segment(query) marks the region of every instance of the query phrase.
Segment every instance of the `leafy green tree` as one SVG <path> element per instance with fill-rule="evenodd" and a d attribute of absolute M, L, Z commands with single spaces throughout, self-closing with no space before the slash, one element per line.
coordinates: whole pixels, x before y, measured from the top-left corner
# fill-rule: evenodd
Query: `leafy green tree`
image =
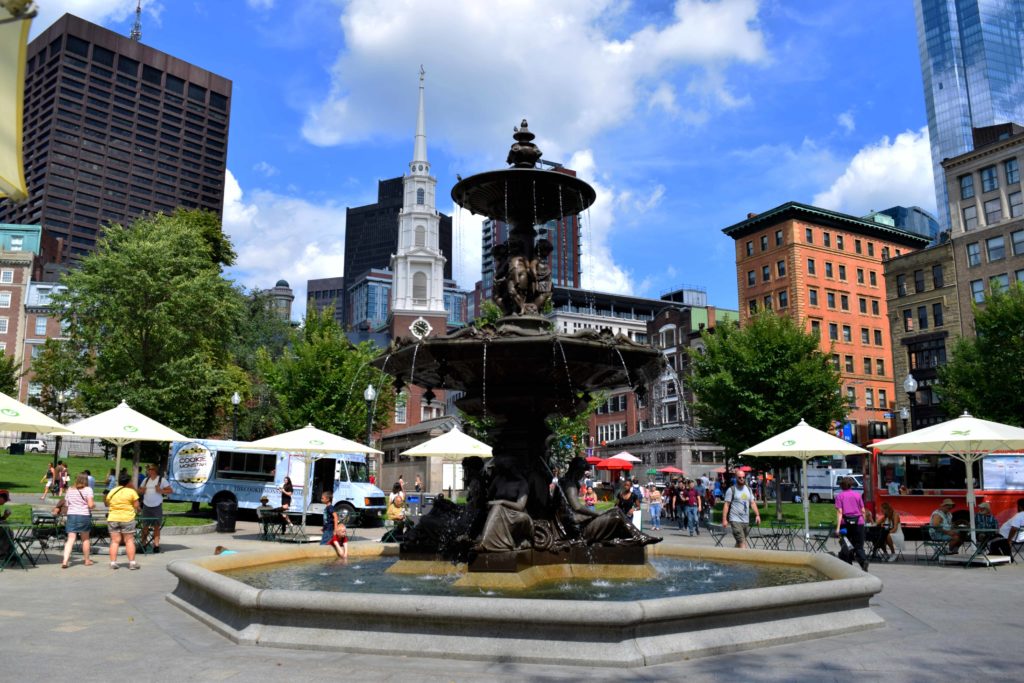
<path fill-rule="evenodd" d="M 30 403 L 43 412 L 56 418 L 59 414 L 63 417 L 82 410 L 81 402 L 76 389 L 85 376 L 89 361 L 79 346 L 69 339 L 47 339 L 38 357 L 33 360 L 31 368 L 33 380 L 40 385 L 40 393 L 30 398 Z M 58 399 L 62 391 L 64 395 L 63 406 Z"/>
<path fill-rule="evenodd" d="M 600 405 L 606 401 L 607 397 L 605 393 L 598 393 L 590 397 L 586 408 L 575 415 L 549 418 L 547 423 L 553 437 L 548 448 L 551 468 L 558 467 L 564 472 L 572 458 L 582 454 L 589 434 L 589 421 Z M 576 395 L 580 399 L 585 398 L 585 394 L 581 392 Z"/>
<path fill-rule="evenodd" d="M 943 410 L 952 418 L 966 410 L 976 417 L 1024 427 L 1024 350 L 1024 284 L 1015 283 L 1008 290 L 995 292 L 987 298 L 983 307 L 974 306 L 976 338 L 960 338 L 955 346 L 949 362 L 939 368 L 939 388 Z"/>
<path fill-rule="evenodd" d="M 365 438 L 367 409 L 362 393 L 370 382 L 378 389 L 374 417 L 374 430 L 386 427 L 395 402 L 389 377 L 369 365 L 380 350 L 369 341 L 354 347 L 347 339 L 330 310 L 319 312 L 308 309 L 303 327 L 293 333 L 292 343 L 278 359 L 272 358 L 266 349 L 261 349 L 257 360 L 262 380 L 269 392 L 265 398 L 276 406 L 277 428 L 281 430 L 298 429 L 310 423 L 321 429 L 362 442 Z"/>
<path fill-rule="evenodd" d="M 15 359 L 13 355 L 0 354 L 0 392 L 16 398 L 18 394 L 18 381 L 23 376 L 24 372 L 20 363 Z"/>
<path fill-rule="evenodd" d="M 240 316 L 242 295 L 223 276 L 220 269 L 235 259 L 227 238 L 221 235 L 215 217 L 206 212 L 179 210 L 169 216 L 161 214 L 143 216 L 128 226 L 110 225 L 93 253 L 64 278 L 68 290 L 54 297 L 54 303 L 70 326 L 68 333 L 89 360 L 89 369 L 78 385 L 85 412 L 95 413 L 112 407 L 121 401 L 187 435 L 217 434 L 223 426 L 225 403 L 231 394 L 229 340 Z"/>
<path fill-rule="evenodd" d="M 818 336 L 804 331 L 791 317 L 763 312 L 753 317 L 742 329 L 730 323 L 702 332 L 705 351 L 691 350 L 692 376 L 688 379 L 696 397 L 694 413 L 703 428 L 709 431 L 712 439 L 725 447 L 727 458 L 735 458 L 739 452 L 797 424 L 802 417 L 809 425 L 828 431 L 833 422 L 844 418 L 848 407 L 840 394 L 840 376 L 827 355 L 820 350 Z M 757 467 L 774 467 L 777 480 L 781 465 L 791 463 L 792 459 L 757 458 Z M 781 497 L 777 497 L 777 515 L 781 517 Z"/>

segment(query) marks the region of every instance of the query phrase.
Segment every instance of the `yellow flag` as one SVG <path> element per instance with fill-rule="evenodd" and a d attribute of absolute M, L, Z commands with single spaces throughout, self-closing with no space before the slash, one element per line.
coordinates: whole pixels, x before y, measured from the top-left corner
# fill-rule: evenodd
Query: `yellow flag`
<path fill-rule="evenodd" d="M 27 43 L 31 18 L 12 18 L 4 8 L 0 6 L 0 197 L 6 197 L 15 201 L 23 201 L 28 197 L 23 165 L 23 119 L 25 72 Z"/>

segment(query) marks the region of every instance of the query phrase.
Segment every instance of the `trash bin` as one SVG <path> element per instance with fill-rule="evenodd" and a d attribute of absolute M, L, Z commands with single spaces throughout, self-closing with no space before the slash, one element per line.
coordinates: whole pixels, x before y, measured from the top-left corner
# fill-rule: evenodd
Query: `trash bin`
<path fill-rule="evenodd" d="M 15 443 L 10 444 L 8 448 L 9 454 L 16 454 L 23 455 L 25 452 L 25 445 L 22 443 Z"/>
<path fill-rule="evenodd" d="M 797 502 L 795 499 L 795 487 L 793 483 L 787 482 L 783 482 L 779 484 L 779 488 L 781 496 L 781 500 L 785 502 Z"/>
<path fill-rule="evenodd" d="M 234 501 L 223 501 L 216 504 L 216 518 L 217 516 L 216 531 L 219 533 L 234 533 L 236 524 L 237 514 L 237 503 Z"/>

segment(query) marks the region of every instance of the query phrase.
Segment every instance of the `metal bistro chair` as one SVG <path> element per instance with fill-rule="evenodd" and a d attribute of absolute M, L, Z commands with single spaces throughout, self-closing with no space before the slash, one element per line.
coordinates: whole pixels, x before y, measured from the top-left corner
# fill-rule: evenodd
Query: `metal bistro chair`
<path fill-rule="evenodd" d="M 257 508 L 257 515 L 260 528 L 259 539 L 267 541 L 276 541 L 281 527 L 282 521 L 280 511 L 272 508 L 266 509 Z"/>
<path fill-rule="evenodd" d="M 23 569 L 28 570 L 25 560 L 29 559 L 23 554 L 21 546 L 17 540 L 19 525 L 14 525 L 0 524 L 0 572 L 7 566 L 12 566 L 16 563 Z"/>

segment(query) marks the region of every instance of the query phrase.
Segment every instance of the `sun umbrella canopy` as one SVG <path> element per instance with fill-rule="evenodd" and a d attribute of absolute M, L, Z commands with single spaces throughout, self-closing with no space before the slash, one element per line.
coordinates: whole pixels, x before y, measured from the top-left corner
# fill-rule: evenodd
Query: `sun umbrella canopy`
<path fill-rule="evenodd" d="M 493 457 L 492 448 L 486 444 L 464 433 L 455 426 L 451 430 L 401 453 L 403 455 L 417 457 L 441 457 L 446 459 L 459 460 L 465 457 L 476 456 L 483 458 Z"/>
<path fill-rule="evenodd" d="M 624 451 L 610 457 L 614 459 L 622 460 L 633 463 L 637 462 L 641 462 L 641 459 L 625 451 Z"/>
<path fill-rule="evenodd" d="M 626 460 L 612 457 L 607 459 L 602 460 L 595 465 L 596 469 L 603 470 L 618 470 L 627 471 L 632 469 L 633 465 L 632 463 Z"/>
<path fill-rule="evenodd" d="M 35 409 L 5 394 L 0 393 L 0 431 L 31 431 L 43 433 L 71 433 L 69 429 Z"/>
<path fill-rule="evenodd" d="M 264 438 L 250 443 L 251 447 L 260 449 L 312 453 L 345 453 L 382 454 L 382 452 L 373 448 L 334 434 L 319 429 L 310 424 L 304 428 Z"/>
<path fill-rule="evenodd" d="M 668 474 L 677 474 L 682 475 L 686 473 L 682 470 L 673 466 L 666 466 L 668 467 L 661 468 L 656 471 Z"/>
<path fill-rule="evenodd" d="M 585 459 L 588 464 L 595 465 L 603 460 L 601 457 L 595 456 L 587 456 Z"/>
<path fill-rule="evenodd" d="M 966 412 L 960 417 L 872 444 L 873 448 L 883 452 L 932 453 L 942 453 L 963 461 L 967 467 L 966 481 L 968 509 L 971 529 L 975 526 L 975 500 L 972 464 L 990 454 L 999 451 L 1015 451 L 1024 449 L 1024 429 L 1017 427 L 975 418 Z"/>

